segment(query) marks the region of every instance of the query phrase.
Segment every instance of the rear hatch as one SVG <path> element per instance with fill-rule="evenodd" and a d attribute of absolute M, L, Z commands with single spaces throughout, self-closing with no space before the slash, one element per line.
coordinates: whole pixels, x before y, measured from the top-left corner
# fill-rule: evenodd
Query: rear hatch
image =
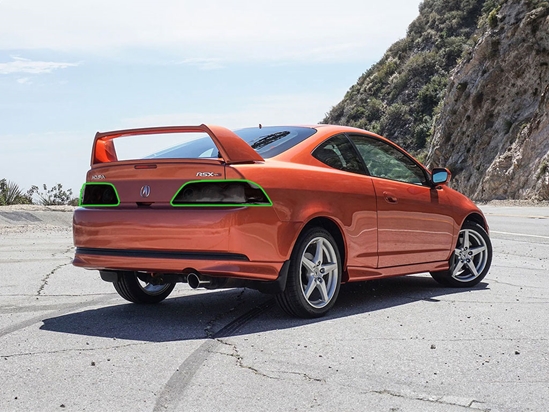
<path fill-rule="evenodd" d="M 263 158 L 243 140 L 231 131 L 222 127 L 201 125 L 199 126 L 169 127 L 123 130 L 97 134 L 93 146 L 91 166 L 82 195 L 89 190 L 90 186 L 104 188 L 109 186 L 113 188 L 117 198 L 111 202 L 110 206 L 133 207 L 149 207 L 168 206 L 184 184 L 193 181 L 225 180 L 226 176 L 225 167 L 229 164 L 262 162 Z M 94 202 L 88 199 L 84 204 L 92 207 Z"/>
<path fill-rule="evenodd" d="M 112 184 L 116 191 L 121 206 L 169 206 L 170 202 L 184 184 L 191 181 L 210 179 L 225 179 L 225 163 L 221 160 L 197 159 L 187 159 L 176 162 L 159 160 L 155 162 L 147 160 L 110 163 L 91 169 L 87 175 L 87 182 L 100 184 L 106 182 Z"/>

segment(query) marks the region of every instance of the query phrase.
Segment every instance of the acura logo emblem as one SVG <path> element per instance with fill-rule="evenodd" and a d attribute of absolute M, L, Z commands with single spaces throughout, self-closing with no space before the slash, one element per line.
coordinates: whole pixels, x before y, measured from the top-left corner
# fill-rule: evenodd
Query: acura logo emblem
<path fill-rule="evenodd" d="M 145 185 L 141 187 L 140 192 L 140 196 L 144 198 L 148 198 L 150 194 L 151 190 L 150 186 L 149 185 Z"/>

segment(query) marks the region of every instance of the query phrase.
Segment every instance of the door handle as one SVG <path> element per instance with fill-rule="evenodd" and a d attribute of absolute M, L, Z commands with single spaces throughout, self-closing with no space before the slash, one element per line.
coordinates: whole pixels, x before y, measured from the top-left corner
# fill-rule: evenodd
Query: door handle
<path fill-rule="evenodd" d="M 398 203 L 398 198 L 391 193 L 389 192 L 383 192 L 383 194 L 384 198 L 387 203 L 394 204 Z"/>

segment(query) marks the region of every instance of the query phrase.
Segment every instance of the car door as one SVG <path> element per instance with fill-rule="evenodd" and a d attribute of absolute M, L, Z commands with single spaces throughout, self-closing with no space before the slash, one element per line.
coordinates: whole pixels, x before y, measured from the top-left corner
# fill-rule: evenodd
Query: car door
<path fill-rule="evenodd" d="M 376 197 L 377 212 L 379 268 L 391 267 L 447 260 L 453 241 L 454 222 L 450 215 L 451 208 L 443 186 L 435 188 L 430 186 L 426 172 L 415 160 L 395 146 L 372 136 L 358 135 L 350 135 L 372 178 Z"/>
<path fill-rule="evenodd" d="M 371 179 L 367 174 L 365 167 L 352 143 L 344 133 L 331 137 L 314 150 L 313 155 L 316 159 L 333 168 L 355 174 L 354 192 L 353 199 L 348 198 L 339 200 L 345 217 L 342 223 L 345 235 L 347 249 L 346 260 L 348 267 L 368 269 L 374 269 L 378 268 L 376 195 Z"/>

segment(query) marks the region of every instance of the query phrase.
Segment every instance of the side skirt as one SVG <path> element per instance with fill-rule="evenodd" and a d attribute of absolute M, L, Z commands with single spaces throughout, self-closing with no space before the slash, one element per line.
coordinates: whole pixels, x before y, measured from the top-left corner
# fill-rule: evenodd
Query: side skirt
<path fill-rule="evenodd" d="M 389 267 L 377 269 L 357 267 L 346 267 L 349 275 L 349 282 L 362 281 L 366 280 L 405 275 L 429 272 L 443 271 L 449 269 L 448 261 L 442 261 L 440 262 L 434 262 L 401 266 Z"/>

